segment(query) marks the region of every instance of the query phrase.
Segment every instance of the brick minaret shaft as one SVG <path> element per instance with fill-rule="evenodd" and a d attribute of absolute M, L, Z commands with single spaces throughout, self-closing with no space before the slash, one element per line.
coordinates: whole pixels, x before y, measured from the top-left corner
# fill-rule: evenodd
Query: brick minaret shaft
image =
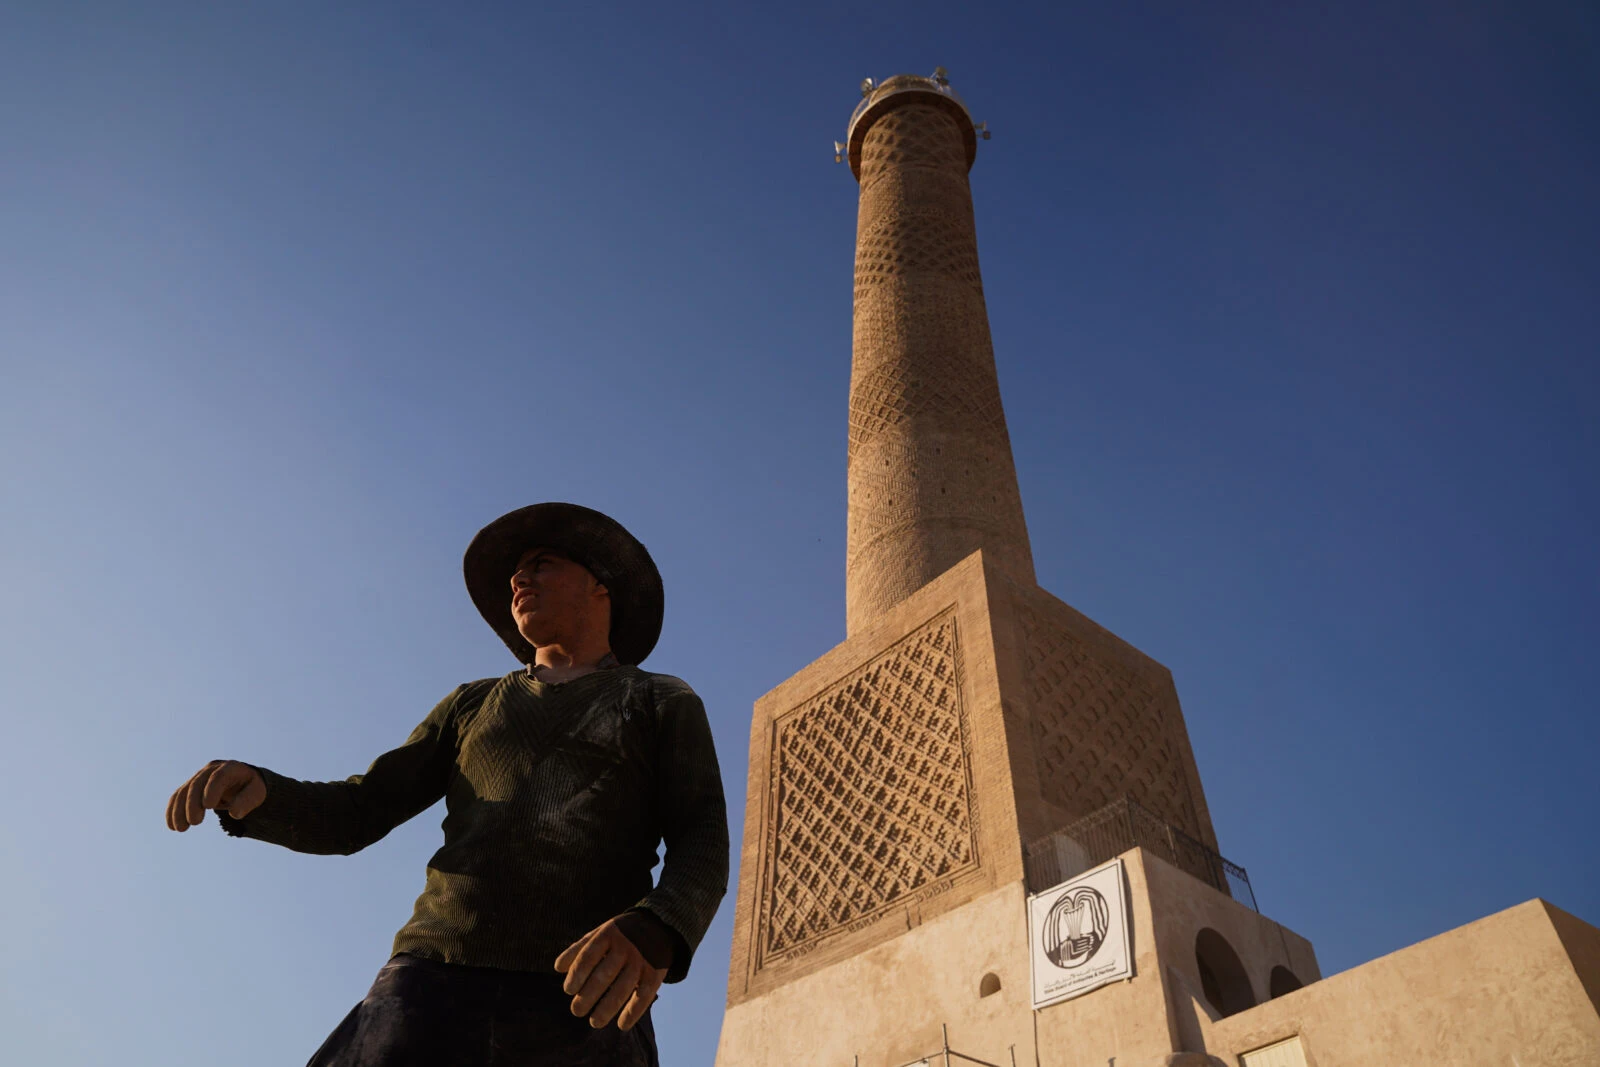
<path fill-rule="evenodd" d="M 971 193 L 967 175 L 976 153 L 975 131 L 968 111 L 942 83 L 923 77 L 897 76 L 871 90 L 851 124 L 847 152 L 860 187 L 855 269 L 852 371 L 848 435 L 847 632 L 853 634 L 979 548 L 1018 582 L 1031 585 L 1035 578 L 1016 474 L 1000 397 L 979 267 Z"/>
<path fill-rule="evenodd" d="M 923 1059 L 945 1032 L 992 1064 L 1040 1047 L 1032 1001 L 1025 898 L 1046 867 L 1065 878 L 1101 861 L 1089 853 L 1132 840 L 1131 797 L 1145 813 L 1140 831 L 1221 900 L 1209 858 L 1216 842 L 1170 671 L 1037 585 L 998 387 L 978 262 L 968 172 L 976 154 L 976 132 L 965 108 L 939 76 L 892 78 L 869 90 L 850 119 L 848 161 L 860 185 L 848 454 L 847 637 L 758 700 L 753 710 L 739 884 L 719 1067 L 784 1067 L 801 1062 L 886 1067 Z M 1061 1014 L 1051 1055 L 1025 1061 L 1064 1065 L 1086 1036 L 1127 1024 L 1163 1054 L 1173 1042 L 1162 1002 L 1166 970 L 1143 948 L 1138 1006 L 1090 1016 Z M 1183 927 L 1175 959 L 1195 959 L 1193 927 Z M 1071 826 L 1085 841 L 1047 836 Z"/>

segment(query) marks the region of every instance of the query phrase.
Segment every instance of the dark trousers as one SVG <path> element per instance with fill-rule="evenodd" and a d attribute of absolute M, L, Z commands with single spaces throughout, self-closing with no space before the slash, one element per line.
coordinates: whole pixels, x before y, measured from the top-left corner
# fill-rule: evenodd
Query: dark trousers
<path fill-rule="evenodd" d="M 368 994 L 345 1018 L 309 1062 L 307 1067 L 659 1067 L 649 1013 L 628 1032 L 618 1031 L 615 1022 L 598 1031 L 569 1011 L 571 998 L 561 990 L 562 975 L 453 965 L 400 953 L 380 970 Z"/>

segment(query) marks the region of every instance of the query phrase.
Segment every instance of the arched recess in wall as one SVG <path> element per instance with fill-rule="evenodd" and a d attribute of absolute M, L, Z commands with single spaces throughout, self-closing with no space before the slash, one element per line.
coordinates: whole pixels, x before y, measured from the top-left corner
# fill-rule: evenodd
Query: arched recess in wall
<path fill-rule="evenodd" d="M 1247 974 L 1239 958 L 1228 942 L 1217 931 L 1204 927 L 1197 936 L 1194 948 L 1204 996 L 1224 1018 L 1255 1006 L 1256 1000 Z"/>
<path fill-rule="evenodd" d="M 1273 999 L 1302 988 L 1303 984 L 1294 973 L 1282 965 L 1278 965 L 1271 970 L 1269 981 L 1269 998 Z"/>

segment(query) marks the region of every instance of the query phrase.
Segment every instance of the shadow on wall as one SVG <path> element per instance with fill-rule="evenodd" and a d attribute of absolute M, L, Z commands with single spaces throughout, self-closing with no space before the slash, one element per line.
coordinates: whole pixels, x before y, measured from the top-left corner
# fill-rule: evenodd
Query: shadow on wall
<path fill-rule="evenodd" d="M 1224 937 L 1214 929 L 1204 927 L 1196 937 L 1195 954 L 1204 997 L 1215 1010 L 1220 1019 L 1249 1009 L 1259 1004 L 1248 975 L 1239 957 Z M 1284 965 L 1275 965 L 1270 973 L 1268 984 L 1268 999 L 1275 999 L 1304 987 L 1302 981 Z"/>
<path fill-rule="evenodd" d="M 1288 993 L 1293 992 L 1303 987 L 1302 981 L 1286 967 L 1278 965 L 1271 971 L 1269 983 L 1269 999 L 1275 999 Z"/>
<path fill-rule="evenodd" d="M 1229 943 L 1215 930 L 1208 927 L 1201 930 L 1196 938 L 1195 953 L 1204 996 L 1223 1018 L 1254 1007 L 1257 1003 L 1249 978 L 1241 961 Z"/>
<path fill-rule="evenodd" d="M 1213 928 L 1203 928 L 1195 938 L 1195 961 L 1202 988 L 1196 991 L 1190 978 L 1178 966 L 1169 965 L 1167 972 L 1172 988 L 1172 1007 L 1180 1047 L 1191 1051 L 1177 1055 L 1200 1057 L 1181 1062 L 1194 1065 L 1218 1063 L 1206 1055 L 1210 1026 L 1222 1018 L 1259 1006 L 1251 980 L 1237 953 L 1223 936 Z M 1303 982 L 1285 966 L 1275 965 L 1268 978 L 1269 1000 L 1302 988 Z M 1175 1056 L 1167 1067 L 1177 1067 L 1180 1060 Z"/>

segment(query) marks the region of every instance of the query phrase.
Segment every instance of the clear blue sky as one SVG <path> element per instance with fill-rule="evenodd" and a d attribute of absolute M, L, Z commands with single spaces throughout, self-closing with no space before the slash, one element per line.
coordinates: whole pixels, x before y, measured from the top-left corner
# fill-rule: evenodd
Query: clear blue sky
<path fill-rule="evenodd" d="M 751 702 L 842 639 L 845 427 L 856 184 L 831 158 L 863 78 L 944 66 L 993 136 L 972 172 L 981 252 L 1002 385 L 1041 584 L 1173 669 L 1224 853 L 1248 867 L 1264 911 L 1312 939 L 1331 973 L 1535 896 L 1600 922 L 1595 648 L 1599 639 L 1600 17 L 1592 3 L 938 5 L 85 4 L 36 0 L 0 11 L 0 694 L 8 735 L 0 751 L 0 1024 L 8 1063 L 257 1066 L 302 1062 L 368 986 L 420 886 L 441 813 L 430 811 L 355 858 L 312 857 L 161 824 L 166 795 L 209 757 L 239 757 L 308 779 L 358 773 L 458 683 L 513 667 L 463 593 L 459 556 L 477 527 L 513 505 L 575 499 L 618 515 L 654 550 L 669 590 L 665 636 L 647 666 L 689 678 L 709 705 L 739 840 Z M 709 1064 L 722 1014 L 732 914 L 729 901 L 657 1023 L 667 1067 Z"/>

